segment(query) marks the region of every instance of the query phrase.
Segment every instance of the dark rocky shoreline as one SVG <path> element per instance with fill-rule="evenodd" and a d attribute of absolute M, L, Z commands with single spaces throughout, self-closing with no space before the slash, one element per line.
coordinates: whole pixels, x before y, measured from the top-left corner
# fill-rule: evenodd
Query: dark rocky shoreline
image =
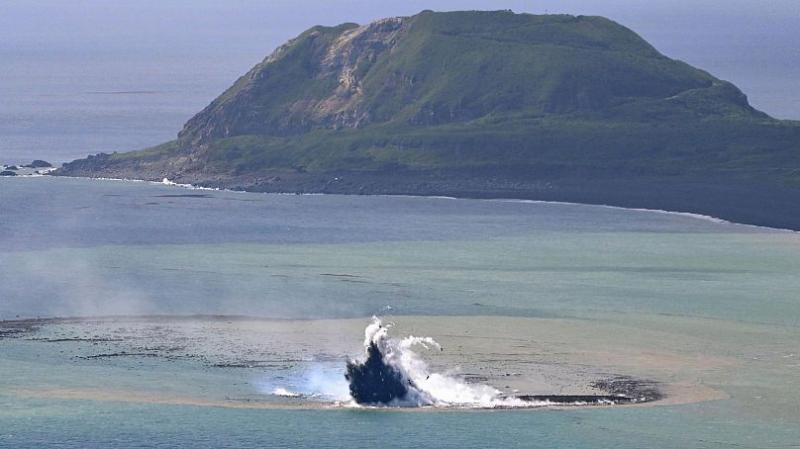
<path fill-rule="evenodd" d="M 316 172 L 277 171 L 255 174 L 211 174 L 199 172 L 169 172 L 160 167 L 117 165 L 94 164 L 91 158 L 66 164 L 52 175 L 96 178 L 139 179 L 158 182 L 166 178 L 175 183 L 242 191 L 272 193 L 441 196 L 481 199 L 517 199 L 567 202 L 692 213 L 710 216 L 737 223 L 800 231 L 800 188 L 754 180 L 734 180 L 717 176 L 642 176 L 605 173 L 555 173 L 544 169 L 538 173 L 527 170 L 515 173 L 506 169 L 414 171 L 408 170 Z"/>

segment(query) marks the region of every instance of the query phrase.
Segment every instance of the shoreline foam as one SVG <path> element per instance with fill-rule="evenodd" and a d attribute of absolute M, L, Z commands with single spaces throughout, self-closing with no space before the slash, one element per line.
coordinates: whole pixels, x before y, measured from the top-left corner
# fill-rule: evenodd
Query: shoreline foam
<path fill-rule="evenodd" d="M 710 215 L 684 211 L 669 210 L 654 208 L 615 206 L 611 204 L 574 202 L 570 201 L 544 200 L 500 197 L 482 197 L 412 194 L 329 193 L 319 192 L 266 192 L 203 186 L 187 183 L 178 183 L 165 178 L 160 181 L 155 181 L 143 179 L 100 177 L 70 176 L 46 174 L 26 177 L 34 177 L 51 176 L 60 178 L 89 180 L 143 183 L 195 190 L 250 194 L 313 196 L 362 196 L 396 198 L 409 198 L 480 201 L 513 203 L 596 207 L 606 209 L 668 215 L 696 219 L 718 224 L 729 225 L 779 232 L 792 233 L 800 233 L 800 230 L 738 222 Z"/>

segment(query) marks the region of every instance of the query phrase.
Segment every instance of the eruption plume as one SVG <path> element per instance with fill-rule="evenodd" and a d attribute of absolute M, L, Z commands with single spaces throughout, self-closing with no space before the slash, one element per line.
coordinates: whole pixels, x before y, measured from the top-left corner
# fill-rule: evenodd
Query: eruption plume
<path fill-rule="evenodd" d="M 431 372 L 426 364 L 412 348 L 419 346 L 428 349 L 441 349 L 440 345 L 432 338 L 411 336 L 401 339 L 389 338 L 389 325 L 384 325 L 378 317 L 373 317 L 373 322 L 366 328 L 364 343 L 366 358 L 360 361 L 354 360 L 347 363 L 345 378 L 348 380 L 351 397 L 359 404 L 399 406 L 454 406 L 477 407 L 529 407 L 544 404 L 503 396 L 499 390 L 486 385 L 471 385 L 456 377 Z"/>

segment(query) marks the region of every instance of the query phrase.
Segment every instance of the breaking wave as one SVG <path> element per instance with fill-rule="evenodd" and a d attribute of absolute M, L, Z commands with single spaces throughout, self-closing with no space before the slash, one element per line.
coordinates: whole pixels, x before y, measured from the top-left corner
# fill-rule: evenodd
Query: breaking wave
<path fill-rule="evenodd" d="M 185 183 L 177 183 L 172 181 L 165 177 L 160 183 L 156 182 L 156 184 L 162 184 L 167 186 L 171 186 L 183 188 L 193 190 L 200 190 L 219 191 L 224 190 L 218 188 L 206 187 Z"/>

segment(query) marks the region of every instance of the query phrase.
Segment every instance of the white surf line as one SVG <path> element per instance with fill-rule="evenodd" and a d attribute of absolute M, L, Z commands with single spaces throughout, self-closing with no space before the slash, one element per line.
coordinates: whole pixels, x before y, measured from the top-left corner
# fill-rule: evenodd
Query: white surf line
<path fill-rule="evenodd" d="M 730 221 L 714 216 L 695 213 L 679 211 L 672 211 L 660 209 L 639 208 L 609 205 L 607 204 L 585 203 L 563 201 L 541 200 L 506 198 L 477 198 L 444 196 L 406 195 L 399 194 L 395 195 L 387 194 L 365 196 L 393 197 L 404 198 L 424 198 L 448 200 L 461 200 L 531 204 L 555 205 L 576 206 L 584 206 L 626 211 L 640 212 L 661 214 L 679 216 L 712 222 L 718 224 L 726 224 L 745 227 L 792 233 L 800 233 L 800 231 L 784 228 L 771 227 Z"/>
<path fill-rule="evenodd" d="M 503 198 L 476 198 L 433 195 L 385 194 L 362 194 L 314 193 L 270 192 L 253 192 L 249 191 L 207 187 L 184 183 L 176 183 L 166 178 L 161 181 L 152 181 L 139 179 L 123 178 L 90 177 L 70 176 L 58 176 L 62 178 L 136 182 L 189 189 L 223 192 L 281 195 L 308 196 L 363 196 L 397 198 L 408 198 L 454 200 L 461 200 L 516 203 L 525 204 L 545 204 L 575 206 L 585 206 L 628 211 L 663 214 L 679 216 L 712 222 L 718 224 L 726 224 L 758 229 L 762 229 L 790 233 L 800 233 L 800 231 L 789 229 L 729 221 L 715 216 L 682 211 L 672 211 L 660 209 L 638 208 L 602 204 L 561 201 Z"/>
<path fill-rule="evenodd" d="M 121 182 L 140 183 L 161 186 L 178 187 L 193 190 L 201 190 L 225 192 L 238 193 L 258 193 L 256 192 L 249 192 L 238 190 L 227 189 L 207 187 L 190 184 L 176 183 L 164 177 L 162 181 L 153 181 L 141 179 L 129 178 L 96 177 L 71 176 L 58 175 L 53 177 L 69 179 L 77 179 L 97 181 L 108 181 Z M 53 176 L 49 174 L 45 176 Z"/>
<path fill-rule="evenodd" d="M 781 229 L 734 222 L 713 216 L 689 212 L 673 211 L 659 209 L 639 208 L 616 206 L 605 204 L 582 203 L 572 202 L 517 199 L 498 199 L 496 201 L 541 204 L 576 205 L 591 206 L 608 209 L 655 213 L 681 216 L 708 221 L 720 224 L 730 224 L 763 228 L 772 229 Z"/>
<path fill-rule="evenodd" d="M 559 201 L 530 200 L 518 199 L 494 199 L 493 201 L 551 204 L 589 206 L 610 209 L 650 213 L 679 216 L 712 222 L 718 224 L 725 224 L 751 228 L 782 232 L 795 234 L 800 232 L 792 229 L 767 226 L 736 222 L 709 215 L 680 211 L 673 211 L 660 209 L 640 208 L 617 206 L 605 204 L 582 203 Z"/>

